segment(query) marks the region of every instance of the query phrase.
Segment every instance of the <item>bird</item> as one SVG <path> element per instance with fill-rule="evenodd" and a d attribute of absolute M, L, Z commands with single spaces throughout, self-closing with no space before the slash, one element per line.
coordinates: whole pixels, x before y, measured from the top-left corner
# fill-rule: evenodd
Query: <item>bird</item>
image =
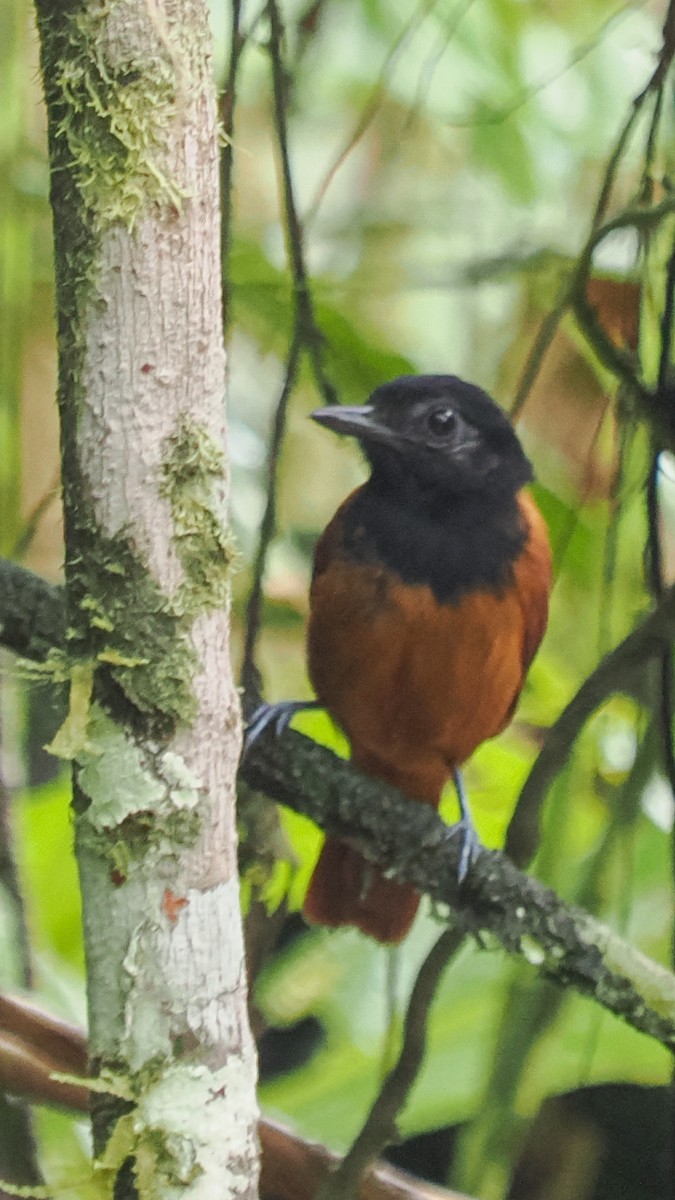
<path fill-rule="evenodd" d="M 414 801 L 438 807 L 445 784 L 453 777 L 460 801 L 462 846 L 460 880 L 470 867 L 479 847 L 459 769 L 482 742 L 497 735 L 511 720 L 530 665 L 546 629 L 552 577 L 551 553 L 546 525 L 527 487 L 533 481 L 533 469 L 505 412 L 483 389 L 454 375 L 402 376 L 375 389 L 365 405 L 332 405 L 310 413 L 315 422 L 337 434 L 357 439 L 371 471 L 368 480 L 349 494 L 326 527 L 315 548 L 307 639 L 308 671 L 317 699 L 269 706 L 248 728 L 253 739 L 269 720 L 286 723 L 300 707 L 323 707 L 350 742 L 352 763 L 360 770 L 394 787 Z M 309 922 L 331 927 L 354 926 L 383 944 L 399 944 L 411 928 L 421 896 L 412 886 L 385 877 L 350 844 L 327 837 L 306 892 L 303 911 Z"/>

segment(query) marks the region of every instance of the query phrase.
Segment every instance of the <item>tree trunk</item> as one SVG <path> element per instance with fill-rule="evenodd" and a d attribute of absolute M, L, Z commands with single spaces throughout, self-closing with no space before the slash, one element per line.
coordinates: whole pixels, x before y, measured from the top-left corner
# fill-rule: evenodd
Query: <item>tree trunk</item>
<path fill-rule="evenodd" d="M 206 6 L 201 0 L 79 0 L 37 0 L 42 69 L 48 108 L 55 236 L 60 369 L 59 377 L 69 634 L 70 714 L 52 749 L 74 761 L 75 833 L 83 897 L 92 1070 L 104 1084 L 94 1111 L 95 1149 L 116 1197 L 253 1197 L 257 1194 L 255 1056 L 248 1024 L 235 840 L 234 782 L 240 744 L 239 708 L 228 657 L 228 593 L 231 556 L 225 524 L 224 354 L 222 345 L 216 126 Z"/>

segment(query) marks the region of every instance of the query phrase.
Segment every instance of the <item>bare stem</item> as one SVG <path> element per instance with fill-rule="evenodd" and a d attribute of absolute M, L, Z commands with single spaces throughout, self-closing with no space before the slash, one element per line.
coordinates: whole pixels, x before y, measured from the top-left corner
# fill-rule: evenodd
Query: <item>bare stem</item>
<path fill-rule="evenodd" d="M 365 1122 L 349 1151 L 317 1195 L 317 1200 L 356 1200 L 359 1182 L 363 1174 L 389 1144 L 398 1138 L 396 1120 L 405 1103 L 421 1067 L 426 1049 L 429 1011 L 443 972 L 448 963 L 457 953 L 467 934 L 467 924 L 460 919 L 441 934 L 421 966 L 412 991 L 407 1012 L 402 1046 L 398 1060 L 385 1080 Z"/>

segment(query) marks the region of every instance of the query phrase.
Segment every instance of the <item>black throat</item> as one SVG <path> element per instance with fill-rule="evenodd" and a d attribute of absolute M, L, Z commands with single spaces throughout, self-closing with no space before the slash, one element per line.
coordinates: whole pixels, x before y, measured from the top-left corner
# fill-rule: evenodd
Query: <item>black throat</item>
<path fill-rule="evenodd" d="M 457 603 L 464 594 L 476 589 L 500 593 L 513 579 L 513 566 L 527 539 L 527 531 L 513 485 L 497 488 L 493 480 L 489 488 L 460 493 L 422 492 L 410 478 L 399 477 L 394 488 L 391 480 L 380 478 L 376 472 L 356 494 L 343 516 L 343 546 L 350 561 L 382 565 L 407 584 L 429 586 L 439 603 Z"/>

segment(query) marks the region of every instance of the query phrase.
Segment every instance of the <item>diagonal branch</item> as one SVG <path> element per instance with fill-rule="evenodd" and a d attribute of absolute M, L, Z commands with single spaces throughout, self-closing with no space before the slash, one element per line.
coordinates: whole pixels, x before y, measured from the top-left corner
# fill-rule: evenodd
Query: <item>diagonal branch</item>
<path fill-rule="evenodd" d="M 66 634 L 65 603 L 63 591 L 15 563 L 0 559 L 0 644 L 17 654 L 35 661 L 43 661 L 51 649 L 64 646 Z"/>
<path fill-rule="evenodd" d="M 22 997 L 0 995 L 0 1079 L 12 1095 L 28 1098 L 35 1103 L 62 1107 L 77 1113 L 87 1113 L 91 1097 L 84 1081 L 88 1071 L 86 1035 L 83 1030 L 60 1021 Z M 309 1142 L 263 1115 L 258 1127 L 262 1153 L 261 1196 L 273 1196 L 278 1200 L 314 1200 L 318 1188 L 341 1160 L 320 1144 Z M 398 1169 L 379 1163 L 359 1182 L 358 1200 L 471 1200 L 457 1192 L 436 1187 Z"/>
<path fill-rule="evenodd" d="M 364 776 L 324 748 L 291 730 L 279 739 L 269 728 L 257 739 L 239 770 L 242 778 L 250 786 L 314 820 L 327 834 L 350 842 L 395 880 L 406 882 L 458 912 L 472 932 L 491 932 L 506 950 L 530 961 L 544 976 L 593 998 L 602 1006 L 670 1048 L 675 1048 L 675 977 L 585 912 L 563 902 L 555 893 L 518 871 L 504 854 L 483 849 L 461 888 L 457 879 L 462 843 L 429 806 L 411 803 L 405 796 Z"/>
<path fill-rule="evenodd" d="M 658 605 L 616 648 L 604 657 L 548 731 L 544 745 L 521 791 L 517 808 L 509 829 L 506 849 L 516 857 L 518 862 L 528 862 L 539 840 L 539 812 L 548 788 L 569 756 L 570 750 L 579 732 L 590 715 L 614 692 L 634 686 L 636 678 L 653 659 L 660 659 L 675 637 L 675 585 L 666 591 Z"/>
<path fill-rule="evenodd" d="M 62 1108 L 73 1113 L 88 1113 L 91 1096 L 85 1082 L 88 1071 L 86 1034 L 83 1030 L 61 1021 L 23 997 L 0 994 L 0 1082 L 11 1096 L 27 1099 L 33 1103 Z M 315 1200 L 317 1189 L 338 1169 L 341 1159 L 322 1145 L 308 1141 L 269 1118 L 261 1115 L 258 1130 L 262 1153 L 261 1196 L 273 1196 L 278 1200 Z M 427 1183 L 406 1172 L 378 1162 L 358 1182 L 358 1200 L 471 1200 L 462 1194 Z"/>
<path fill-rule="evenodd" d="M 402 1044 L 398 1060 L 387 1076 L 354 1143 L 319 1193 L 316 1200 L 357 1200 L 359 1182 L 368 1168 L 398 1136 L 396 1121 L 418 1076 L 427 1047 L 429 1011 L 445 968 L 464 942 L 467 929 L 462 921 L 454 921 L 439 937 L 423 962 L 412 991 L 406 1017 Z"/>
<path fill-rule="evenodd" d="M 518 871 L 504 854 L 482 850 L 463 887 L 456 882 L 462 845 L 431 808 L 412 803 L 398 792 L 364 776 L 329 751 L 292 730 L 279 739 L 268 729 L 261 734 L 239 769 L 241 778 L 250 786 L 310 818 L 331 835 L 353 842 L 370 861 L 458 912 L 472 932 L 490 931 L 507 951 L 528 959 L 543 975 L 593 998 L 602 1006 L 669 1047 L 675 1048 L 675 977 L 583 911 L 564 903 L 555 893 Z M 658 607 L 600 665 L 550 732 L 552 749 L 543 751 L 544 775 L 559 765 L 560 746 L 570 744 L 586 717 L 611 692 L 624 685 L 650 659 L 658 656 L 675 630 L 675 586 L 667 591 Z M 62 616 L 59 590 L 42 586 L 48 627 L 57 627 Z M 40 582 L 13 564 L 3 563 L 0 576 L 14 583 L 28 575 L 30 593 Z M 22 645 L 11 647 L 30 657 L 44 657 L 44 641 L 33 642 L 29 632 Z M 0 589 L 0 625 L 5 617 L 6 592 Z"/>

